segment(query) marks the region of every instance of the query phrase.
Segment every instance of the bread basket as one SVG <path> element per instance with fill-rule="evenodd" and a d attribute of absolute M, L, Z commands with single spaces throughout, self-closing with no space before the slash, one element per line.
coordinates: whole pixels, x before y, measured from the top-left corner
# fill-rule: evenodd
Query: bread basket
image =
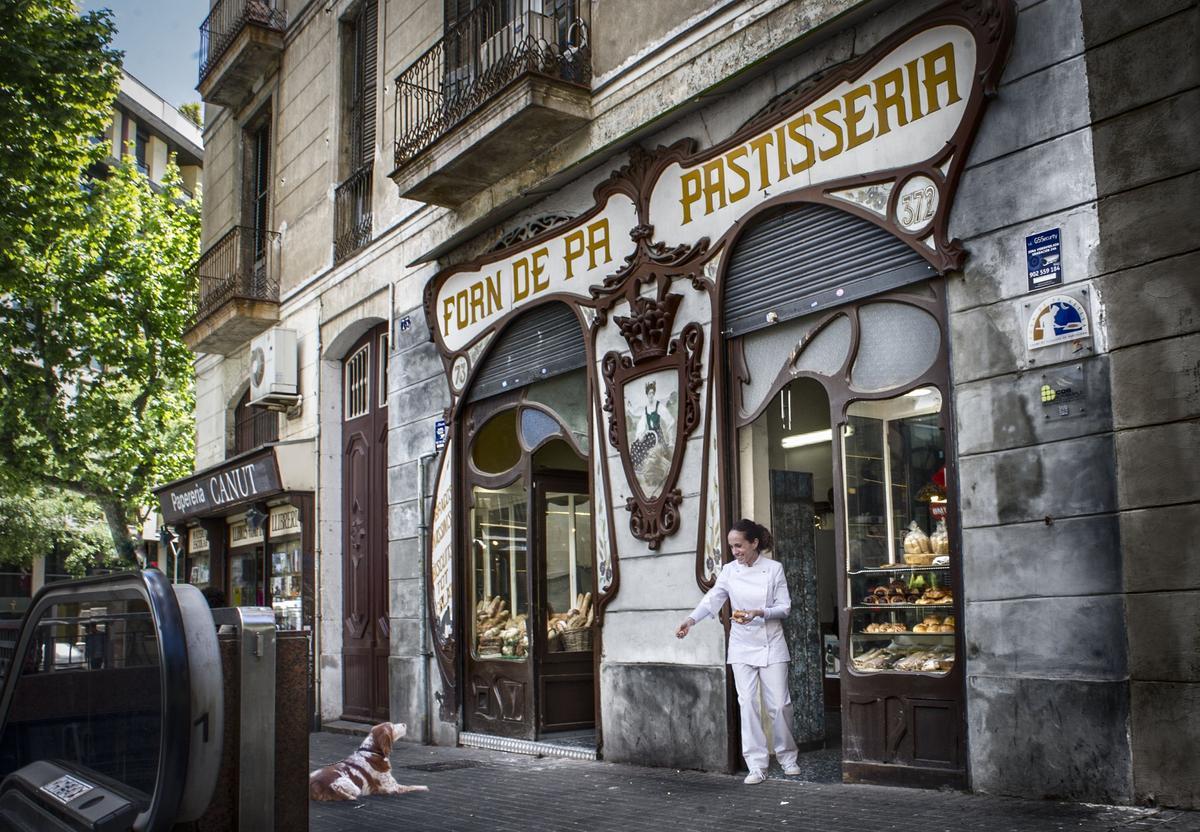
<path fill-rule="evenodd" d="M 560 633 L 560 637 L 563 651 L 573 652 L 580 651 L 588 651 L 592 649 L 592 629 L 589 627 L 578 628 L 565 630 Z"/>

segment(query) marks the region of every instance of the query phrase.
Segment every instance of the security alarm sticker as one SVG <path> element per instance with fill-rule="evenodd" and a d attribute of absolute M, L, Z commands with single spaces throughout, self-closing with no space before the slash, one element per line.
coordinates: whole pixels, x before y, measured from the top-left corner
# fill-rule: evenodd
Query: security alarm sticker
<path fill-rule="evenodd" d="M 1028 285 L 1031 292 L 1062 283 L 1061 236 L 1059 228 L 1026 237 Z"/>
<path fill-rule="evenodd" d="M 65 805 L 70 803 L 79 797 L 93 790 L 94 786 L 69 775 L 65 775 L 39 787 L 42 791 L 57 801 Z"/>
<path fill-rule="evenodd" d="M 1064 295 L 1051 295 L 1035 303 L 1027 325 L 1026 337 L 1027 347 L 1032 350 L 1057 344 L 1078 341 L 1090 337 L 1088 313 L 1082 304 L 1074 298 Z"/>

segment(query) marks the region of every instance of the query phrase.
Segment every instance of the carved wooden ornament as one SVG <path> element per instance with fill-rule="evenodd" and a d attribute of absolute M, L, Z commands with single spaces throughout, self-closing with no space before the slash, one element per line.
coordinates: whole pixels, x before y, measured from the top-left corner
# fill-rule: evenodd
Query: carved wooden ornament
<path fill-rule="evenodd" d="M 613 319 L 630 348 L 630 355 L 612 351 L 603 356 L 602 369 L 606 390 L 604 409 L 609 415 L 609 442 L 618 449 L 632 494 L 626 500 L 632 534 L 656 550 L 664 537 L 678 530 L 680 522 L 678 508 L 682 498 L 677 482 L 687 440 L 700 422 L 701 352 L 704 338 L 703 329 L 698 323 L 688 323 L 674 340 L 670 335 L 682 295 L 659 292 L 658 299 L 635 296 L 630 299 L 631 315 Z"/>

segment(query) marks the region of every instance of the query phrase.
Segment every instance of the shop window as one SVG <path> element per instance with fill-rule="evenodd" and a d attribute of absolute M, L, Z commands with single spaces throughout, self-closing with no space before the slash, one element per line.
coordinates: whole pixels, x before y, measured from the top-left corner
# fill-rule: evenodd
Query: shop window
<path fill-rule="evenodd" d="M 239 401 L 234 410 L 234 437 L 233 456 L 278 440 L 278 415 L 272 411 L 250 405 L 248 390 Z"/>
<path fill-rule="evenodd" d="M 586 454 L 590 444 L 588 438 L 588 403 L 586 370 L 580 369 L 531 384 L 527 389 L 525 398 L 527 402 L 541 404 L 554 411 L 571 432 L 578 448 Z"/>
<path fill-rule="evenodd" d="M 521 412 L 521 438 L 526 450 L 534 450 L 544 441 L 550 437 L 561 434 L 561 428 L 556 420 L 548 414 L 542 411 L 524 407 Z"/>
<path fill-rule="evenodd" d="M 516 421 L 516 411 L 511 409 L 502 412 L 491 418 L 478 432 L 472 446 L 471 459 L 475 468 L 483 474 L 500 474 L 513 468 L 520 461 L 522 450 L 517 440 Z"/>
<path fill-rule="evenodd" d="M 369 363 L 369 343 L 363 346 L 344 363 L 345 419 L 348 420 L 365 416 L 369 411 L 370 406 L 369 389 L 370 378 Z"/>
<path fill-rule="evenodd" d="M 476 658 L 528 661 L 530 653 L 528 619 L 528 496 L 525 480 L 520 479 L 503 489 L 474 488 L 471 515 L 472 578 L 474 610 L 472 643 Z"/>
<path fill-rule="evenodd" d="M 846 519 L 846 545 L 851 615 L 851 660 L 855 672 L 948 673 L 954 664 L 956 626 L 949 536 L 945 527 L 946 504 L 945 437 L 941 424 L 942 398 L 938 390 L 927 386 L 887 400 L 855 402 L 848 407 L 843 434 Z"/>
<path fill-rule="evenodd" d="M 591 500 L 584 494 L 548 490 L 545 496 L 544 530 L 545 562 L 545 603 L 543 624 L 547 631 L 547 651 L 552 652 L 571 652 L 591 650 L 590 628 L 594 620 L 592 605 L 593 570 Z"/>

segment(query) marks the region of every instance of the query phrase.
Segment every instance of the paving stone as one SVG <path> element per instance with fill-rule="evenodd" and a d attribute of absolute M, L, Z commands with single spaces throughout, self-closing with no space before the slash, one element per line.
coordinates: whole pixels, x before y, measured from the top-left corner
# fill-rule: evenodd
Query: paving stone
<path fill-rule="evenodd" d="M 552 830 L 664 832 L 734 828 L 742 832 L 771 829 L 810 832 L 1033 832 L 1060 830 L 1108 832 L 1150 828 L 1163 832 L 1200 832 L 1200 813 L 1013 799 L 951 791 L 930 791 L 816 782 L 775 777 L 758 786 L 744 786 L 740 777 L 699 772 L 515 755 L 467 748 L 428 747 L 402 742 L 392 753 L 393 772 L 400 783 L 429 786 L 430 791 L 394 797 L 374 796 L 357 801 L 311 804 L 311 832 L 359 832 L 377 829 L 543 832 Z M 313 768 L 343 758 L 357 746 L 357 738 L 321 732 L 310 737 L 310 762 Z"/>

